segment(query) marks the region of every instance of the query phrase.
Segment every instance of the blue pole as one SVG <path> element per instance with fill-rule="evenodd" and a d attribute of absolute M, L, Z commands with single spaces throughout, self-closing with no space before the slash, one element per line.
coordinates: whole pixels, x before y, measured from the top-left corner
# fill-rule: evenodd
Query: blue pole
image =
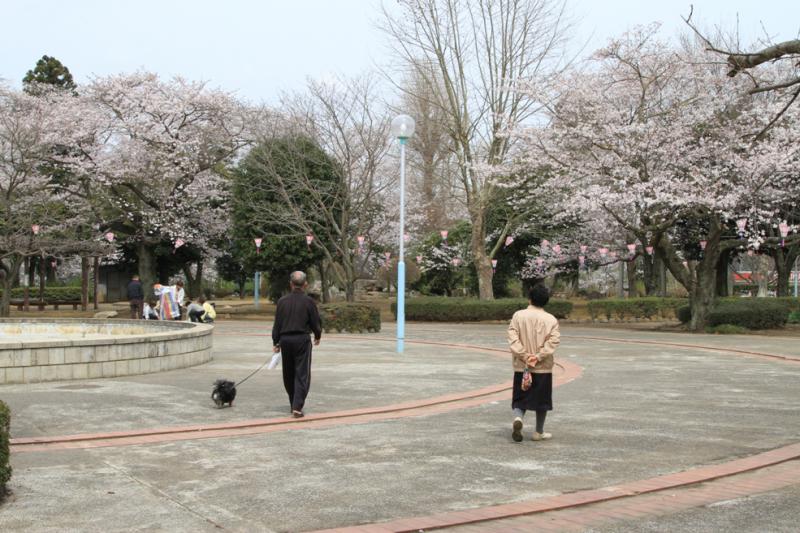
<path fill-rule="evenodd" d="M 254 303 L 255 309 L 259 309 L 259 301 L 260 279 L 260 272 L 255 272 L 254 279 Z"/>
<path fill-rule="evenodd" d="M 404 232 L 405 210 L 405 150 L 406 138 L 400 137 L 400 184 L 399 251 L 398 270 L 397 293 L 397 352 L 402 354 L 404 350 L 405 316 L 405 274 L 404 251 Z"/>

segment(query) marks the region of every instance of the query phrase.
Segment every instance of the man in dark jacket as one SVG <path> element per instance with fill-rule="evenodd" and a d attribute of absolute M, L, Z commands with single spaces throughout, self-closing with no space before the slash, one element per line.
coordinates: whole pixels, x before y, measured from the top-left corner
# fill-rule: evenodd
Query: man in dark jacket
<path fill-rule="evenodd" d="M 130 311 L 132 319 L 143 319 L 143 309 L 144 295 L 143 288 L 138 275 L 133 275 L 131 280 L 127 286 L 127 297 L 130 303 Z"/>
<path fill-rule="evenodd" d="M 310 373 L 312 349 L 309 333 L 314 333 L 314 345 L 319 345 L 322 333 L 319 313 L 315 303 L 305 292 L 307 287 L 306 274 L 297 270 L 290 275 L 290 293 L 279 299 L 272 333 L 274 352 L 281 352 L 284 384 L 291 405 L 292 415 L 296 418 L 302 417 L 304 404 L 310 388 Z"/>

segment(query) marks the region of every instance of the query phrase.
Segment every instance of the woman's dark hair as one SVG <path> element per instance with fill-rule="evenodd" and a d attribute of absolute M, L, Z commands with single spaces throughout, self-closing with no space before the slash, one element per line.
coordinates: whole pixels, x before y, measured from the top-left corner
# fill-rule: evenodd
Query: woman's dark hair
<path fill-rule="evenodd" d="M 550 298 L 550 293 L 548 289 L 542 284 L 537 284 L 530 289 L 528 297 L 530 301 L 534 306 L 542 308 L 547 304 Z"/>

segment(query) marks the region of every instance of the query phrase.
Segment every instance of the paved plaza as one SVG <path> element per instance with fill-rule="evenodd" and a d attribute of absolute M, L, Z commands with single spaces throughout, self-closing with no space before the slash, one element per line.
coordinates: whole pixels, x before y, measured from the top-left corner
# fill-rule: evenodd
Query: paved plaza
<path fill-rule="evenodd" d="M 800 494 L 800 342 L 788 337 L 687 335 L 563 325 L 554 393 L 555 410 L 546 420 L 552 441 L 513 443 L 510 437 L 510 363 L 503 324 L 409 324 L 405 355 L 395 354 L 391 323 L 380 334 L 326 335 L 314 354 L 311 391 L 304 420 L 291 419 L 279 369 L 261 371 L 241 386 L 233 408 L 216 409 L 210 399 L 211 383 L 220 376 L 239 381 L 257 367 L 271 352 L 270 323 L 225 320 L 215 327 L 213 361 L 198 367 L 136 377 L 0 386 L 0 397 L 12 407 L 12 494 L 0 507 L 0 531 L 301 531 L 361 526 L 352 531 L 409 531 L 447 527 L 465 531 L 596 531 L 601 532 L 674 531 L 796 531 L 796 503 Z"/>

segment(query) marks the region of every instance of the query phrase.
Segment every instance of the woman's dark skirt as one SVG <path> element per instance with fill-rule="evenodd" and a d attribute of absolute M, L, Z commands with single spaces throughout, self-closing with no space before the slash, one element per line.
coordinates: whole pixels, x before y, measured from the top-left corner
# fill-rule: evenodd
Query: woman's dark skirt
<path fill-rule="evenodd" d="M 523 372 L 515 372 L 513 381 L 512 408 L 516 408 L 535 411 L 539 410 L 543 410 L 547 411 L 552 410 L 552 373 L 532 373 L 533 383 L 529 390 L 523 391 L 521 387 Z"/>

